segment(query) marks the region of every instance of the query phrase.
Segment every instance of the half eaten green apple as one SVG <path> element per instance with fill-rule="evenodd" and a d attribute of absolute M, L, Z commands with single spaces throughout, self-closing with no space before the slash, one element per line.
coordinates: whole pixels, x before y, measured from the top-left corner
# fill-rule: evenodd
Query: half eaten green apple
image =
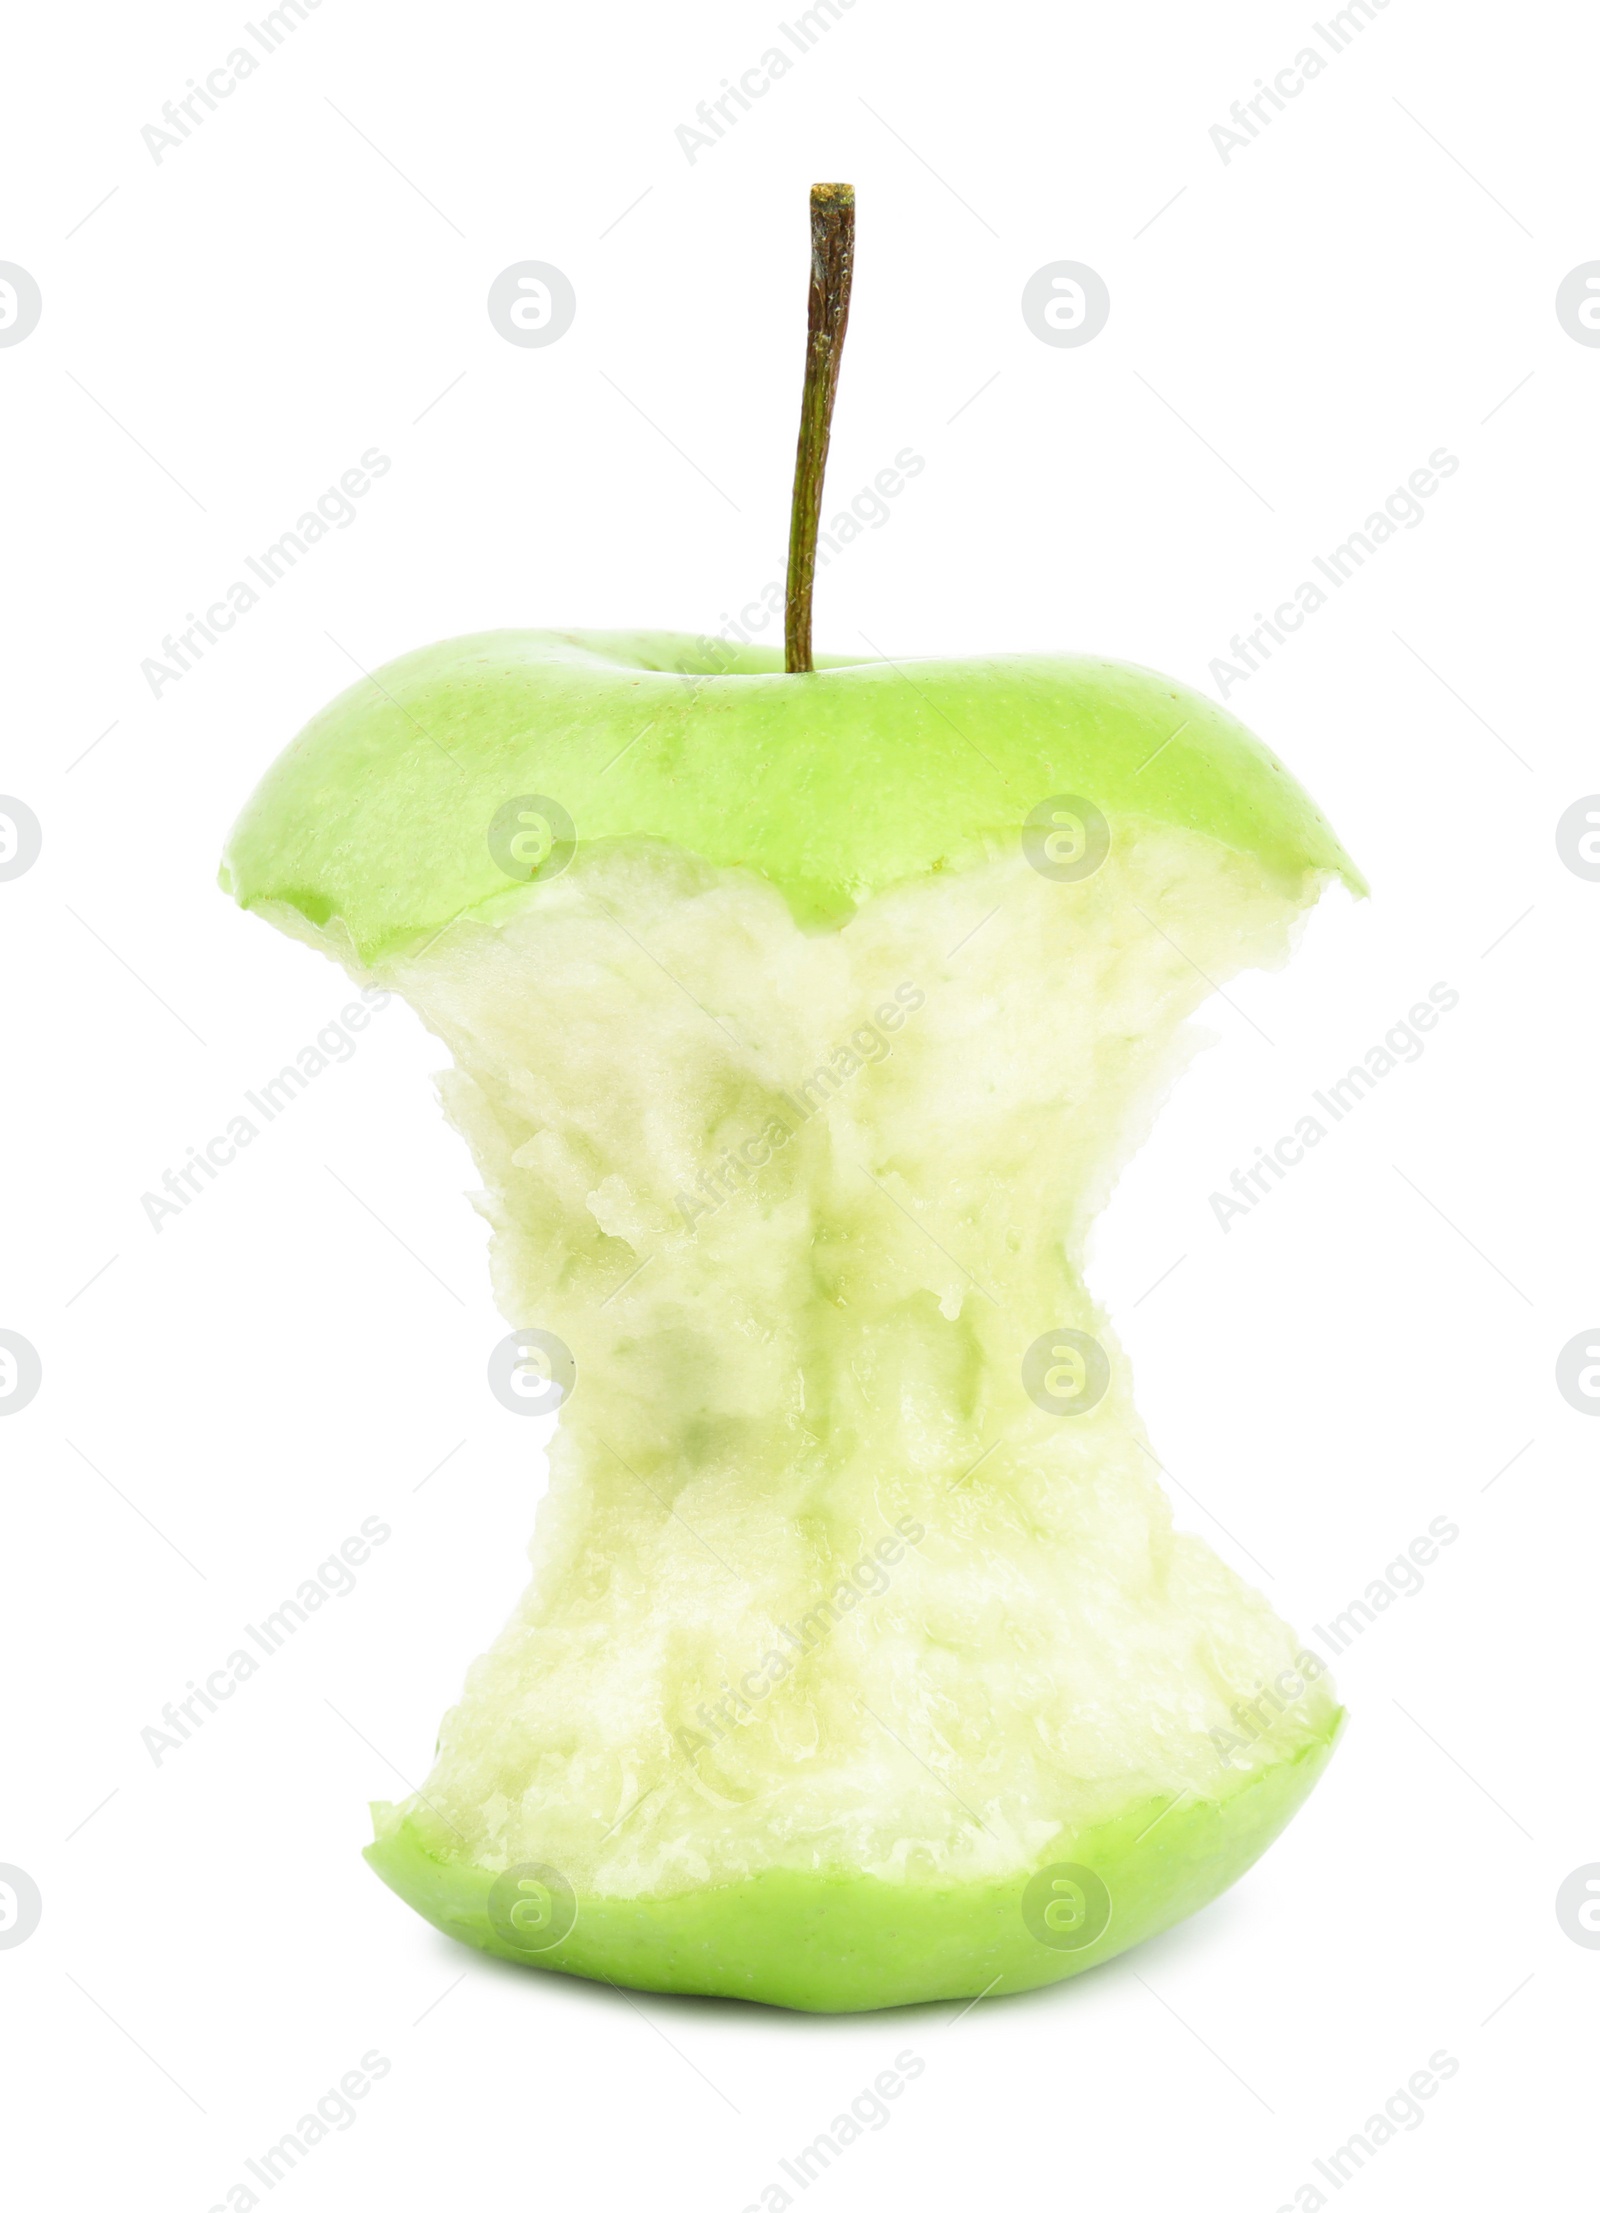
<path fill-rule="evenodd" d="M 1171 1517 L 1114 1336 L 1082 1280 L 1089 1226 L 1186 1055 L 1185 1017 L 1240 968 L 1279 963 L 1295 923 L 1333 878 L 1362 884 L 1305 793 L 1230 715 L 1162 678 L 1109 663 L 1057 658 L 827 665 L 670 635 L 494 633 L 408 655 L 334 701 L 270 771 L 234 834 L 223 876 L 237 899 L 408 999 L 453 1055 L 443 1097 L 482 1175 L 499 1305 L 561 1408 L 527 1595 L 445 1720 L 433 1774 L 406 1806 L 376 1808 L 375 1869 L 437 1927 L 500 1956 L 633 1986 L 841 2011 L 1026 1989 L 1090 1967 L 1205 1904 L 1252 1864 L 1309 1791 L 1341 1719 L 1322 1669 L 1258 1595 Z"/>

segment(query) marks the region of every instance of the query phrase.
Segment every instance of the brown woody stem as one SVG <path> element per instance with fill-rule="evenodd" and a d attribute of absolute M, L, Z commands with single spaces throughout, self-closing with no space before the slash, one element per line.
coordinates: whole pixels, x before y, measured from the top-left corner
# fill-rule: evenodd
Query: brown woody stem
<path fill-rule="evenodd" d="M 810 197 L 812 250 L 808 310 L 808 336 L 791 514 L 785 612 L 785 665 L 789 674 L 812 671 L 812 603 L 822 491 L 842 349 L 848 320 L 855 231 L 855 194 L 850 184 L 814 184 Z"/>

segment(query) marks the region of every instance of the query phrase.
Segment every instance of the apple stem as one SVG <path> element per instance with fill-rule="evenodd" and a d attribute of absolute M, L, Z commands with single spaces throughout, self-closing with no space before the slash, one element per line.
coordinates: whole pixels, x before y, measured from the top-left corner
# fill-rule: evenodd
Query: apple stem
<path fill-rule="evenodd" d="M 812 672 L 812 604 L 822 492 L 842 349 L 848 321 L 855 231 L 855 193 L 849 184 L 824 183 L 813 185 L 810 197 L 812 254 L 808 306 L 808 335 L 791 513 L 785 611 L 785 665 L 788 673 Z"/>

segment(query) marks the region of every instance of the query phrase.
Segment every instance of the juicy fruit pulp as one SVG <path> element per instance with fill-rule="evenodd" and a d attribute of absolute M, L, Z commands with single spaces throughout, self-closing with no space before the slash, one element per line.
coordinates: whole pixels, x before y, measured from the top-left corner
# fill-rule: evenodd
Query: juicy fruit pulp
<path fill-rule="evenodd" d="M 581 842 L 564 873 L 457 906 L 427 943 L 388 945 L 396 873 L 377 865 L 370 882 L 282 790 L 229 859 L 240 893 L 400 989 L 453 1052 L 444 1098 L 483 1175 L 497 1294 L 510 1323 L 558 1335 L 579 1377 L 555 1439 L 528 1594 L 444 1723 L 435 1772 L 406 1808 L 378 1808 L 377 1871 L 440 1927 L 508 1957 L 633 1984 L 840 2009 L 1025 1988 L 1089 1966 L 1214 1897 L 1264 1848 L 1315 1780 L 1340 1718 L 1325 1679 L 1260 1597 L 1171 1519 L 1113 1336 L 1082 1282 L 1088 1227 L 1186 1052 L 1179 1026 L 1216 982 L 1284 955 L 1289 927 L 1342 857 L 1325 834 L 1236 836 L 1237 791 L 1198 810 L 1155 782 L 1154 820 L 1114 807 L 1105 861 L 1075 882 L 1040 873 L 1018 849 L 1018 814 L 1053 790 L 1098 788 L 1057 775 L 959 866 L 885 867 L 839 927 L 820 927 L 789 877 L 708 855 L 738 810 L 697 795 L 712 824 L 696 848 L 622 829 Z M 377 748 L 373 732 L 289 757 L 302 802 Z M 1113 749 L 1124 781 L 1147 753 L 1149 732 L 1132 716 Z M 412 762 L 416 745 L 378 705 L 376 727 Z M 1282 813 L 1310 807 L 1266 757 Z"/>
<path fill-rule="evenodd" d="M 560 1422 L 528 1595 L 445 1723 L 437 1766 L 407 1814 L 418 1842 L 484 1869 L 554 1866 L 582 1902 L 666 1901 L 780 1872 L 826 1884 L 849 1872 L 921 1892 L 984 1887 L 1082 1853 L 1058 1842 L 1129 1814 L 1228 1796 L 1245 1773 L 1319 1748 L 1334 1714 L 1321 1684 L 1234 1770 L 1217 1746 L 1239 1732 L 1230 1710 L 1294 1668 L 1295 1640 L 1197 1538 L 1176 1535 L 1109 1331 L 1078 1273 L 1086 1229 L 1135 1128 L 1175 1069 L 1173 1030 L 1219 971 L 1281 952 L 1285 912 L 1251 865 L 1178 832 L 1150 832 L 1079 884 L 1049 882 L 1019 857 L 880 896 L 842 932 L 805 937 L 771 888 L 667 850 L 616 852 L 568 871 L 498 927 L 467 921 L 386 973 L 454 1052 L 445 1097 L 486 1181 L 499 1300 L 513 1323 L 553 1330 L 574 1352 L 580 1383 Z M 1083 1415 L 1045 1413 L 1026 1393 L 1021 1365 L 1032 1342 L 1061 1328 L 1091 1334 L 1112 1356 L 1106 1395 Z M 1034 1944 L 1037 1968 L 1057 1972 L 1075 1957 Z M 839 2002 L 815 1957 L 817 2002 Z"/>

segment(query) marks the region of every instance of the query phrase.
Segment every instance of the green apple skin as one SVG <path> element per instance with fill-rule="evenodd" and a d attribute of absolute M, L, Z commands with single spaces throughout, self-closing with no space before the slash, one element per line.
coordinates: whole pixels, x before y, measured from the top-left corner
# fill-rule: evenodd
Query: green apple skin
<path fill-rule="evenodd" d="M 1108 661 L 1048 656 L 912 662 L 827 663 L 808 676 L 784 675 L 778 653 L 666 633 L 493 632 L 437 644 L 396 660 L 331 701 L 269 769 L 231 836 L 221 880 L 244 907 L 290 907 L 319 931 L 333 923 L 368 965 L 433 933 L 461 914 L 518 898 L 488 848 L 488 825 L 505 801 L 530 794 L 554 799 L 572 819 L 579 844 L 649 837 L 764 876 L 782 891 L 802 928 L 839 927 L 864 897 L 936 869 L 957 869 L 1016 839 L 1032 808 L 1062 793 L 1090 800 L 1111 820 L 1168 822 L 1257 857 L 1290 888 L 1312 875 L 1339 876 L 1358 894 L 1366 887 L 1314 803 L 1258 740 L 1221 707 L 1155 673 Z"/>
<path fill-rule="evenodd" d="M 744 1882 L 667 1897 L 580 1898 L 570 1932 L 547 1951 L 520 1950 L 492 1924 L 487 1904 L 494 1873 L 436 1857 L 412 1825 L 387 1806 L 373 1807 L 378 1838 L 365 1855 L 385 1883 L 443 1933 L 507 1960 L 638 1989 L 751 1999 L 800 2011 L 851 2012 L 1038 1989 L 1098 1965 L 1204 1907 L 1237 1880 L 1273 1842 L 1311 1790 L 1343 1729 L 1341 1708 L 1319 1741 L 1210 1800 L 1136 1802 L 1112 1821 L 1059 1835 L 1035 1866 L 1004 1881 L 943 1886 L 892 1882 L 859 1874 L 822 1875 L 777 1869 Z M 1032 1932 L 1024 1911 L 1024 1891 L 1035 1873 L 1063 1863 L 1096 1871 L 1110 1896 L 1110 1917 L 1102 1934 L 1081 1949 L 1058 1949 Z"/>

